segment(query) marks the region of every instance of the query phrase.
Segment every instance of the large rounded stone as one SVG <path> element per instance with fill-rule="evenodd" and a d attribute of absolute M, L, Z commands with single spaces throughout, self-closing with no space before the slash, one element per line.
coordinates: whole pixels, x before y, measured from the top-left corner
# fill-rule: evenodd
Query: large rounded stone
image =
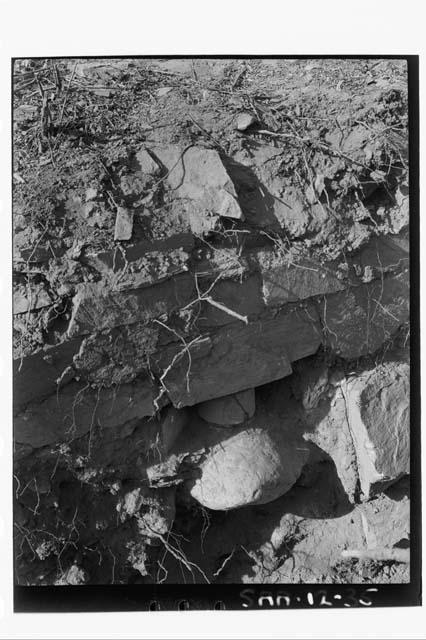
<path fill-rule="evenodd" d="M 258 420 L 258 425 L 240 428 L 229 437 L 225 435 L 210 447 L 199 465 L 200 477 L 196 479 L 190 490 L 191 495 L 205 507 L 215 510 L 227 510 L 247 505 L 267 503 L 276 499 L 288 491 L 297 480 L 308 454 L 305 442 L 293 439 L 287 430 L 260 425 Z"/>
<path fill-rule="evenodd" d="M 238 393 L 210 400 L 200 403 L 197 408 L 198 413 L 205 421 L 224 426 L 231 425 L 240 424 L 253 416 L 255 412 L 255 393 L 254 389 L 249 389 Z"/>

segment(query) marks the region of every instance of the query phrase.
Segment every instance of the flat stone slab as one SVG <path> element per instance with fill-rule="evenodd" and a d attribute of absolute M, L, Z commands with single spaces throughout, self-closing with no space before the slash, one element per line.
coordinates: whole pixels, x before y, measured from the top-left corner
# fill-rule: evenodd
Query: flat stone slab
<path fill-rule="evenodd" d="M 58 345 L 54 346 L 22 359 L 15 359 L 13 363 L 13 370 L 14 388 L 13 401 L 15 407 L 21 406 L 54 393 L 58 385 L 57 381 L 61 378 L 67 368 L 72 367 L 74 355 L 78 353 L 82 339 L 76 338 Z"/>
<path fill-rule="evenodd" d="M 405 234 L 394 235 L 390 235 L 373 238 L 353 257 L 352 262 L 357 266 L 361 276 L 365 280 L 369 272 L 372 277 L 378 278 L 387 273 L 400 271 L 409 266 L 409 241 Z"/>
<path fill-rule="evenodd" d="M 176 249 L 182 248 L 186 252 L 191 251 L 194 245 L 194 236 L 190 233 L 179 233 L 163 240 L 142 241 L 130 246 L 115 247 L 114 249 L 106 251 L 91 252 L 85 253 L 85 261 L 102 273 L 118 273 L 124 270 L 128 263 L 133 270 L 134 265 L 129 263 L 136 263 L 150 253 L 155 252 L 167 253 Z"/>
<path fill-rule="evenodd" d="M 260 316 L 266 309 L 262 296 L 261 281 L 259 274 L 254 274 L 241 281 L 231 279 L 220 281 L 216 284 L 210 294 L 212 299 L 229 309 L 249 318 Z M 201 312 L 197 321 L 197 326 L 201 329 L 213 329 L 218 326 L 229 324 L 236 321 L 234 316 L 204 301 Z M 199 281 L 201 291 L 208 289 L 208 284 L 204 285 L 202 278 Z"/>
<path fill-rule="evenodd" d="M 196 298 L 195 286 L 193 277 L 188 274 L 183 274 L 172 279 L 150 286 L 127 291 L 106 290 L 103 283 L 85 285 L 75 297 L 73 301 L 73 311 L 68 330 L 69 337 L 112 328 L 119 325 L 149 321 L 163 314 L 167 314 L 174 310 L 183 306 Z"/>
<path fill-rule="evenodd" d="M 263 270 L 262 274 L 263 284 L 263 295 L 266 305 L 271 306 L 280 306 L 290 302 L 304 299 L 315 296 L 338 292 L 344 289 L 345 287 L 332 270 L 324 267 L 312 261 L 303 260 L 298 266 L 273 265 L 268 269 Z"/>
<path fill-rule="evenodd" d="M 166 172 L 166 183 L 171 188 L 174 198 L 186 200 L 189 222 L 193 232 L 202 232 L 214 228 L 214 217 L 225 217 L 242 220 L 244 216 L 239 204 L 234 184 L 225 168 L 217 151 L 199 147 L 181 148 L 171 145 L 154 147 L 149 150 L 153 158 L 158 160 Z M 209 221 L 210 216 L 213 220 Z"/>
<path fill-rule="evenodd" d="M 255 393 L 254 389 L 249 389 L 241 392 L 201 403 L 197 407 L 198 414 L 207 422 L 224 426 L 240 424 L 253 417 L 255 410 Z"/>
<path fill-rule="evenodd" d="M 409 320 L 409 275 L 408 269 L 395 276 L 385 276 L 382 280 L 378 280 L 362 286 L 351 288 L 339 293 L 325 297 L 319 304 L 326 344 L 336 353 L 344 358 L 353 359 L 368 353 L 374 353 L 398 328 Z"/>
<path fill-rule="evenodd" d="M 181 345 L 162 350 L 151 358 L 151 365 L 158 376 L 169 368 L 163 380 L 169 397 L 175 407 L 198 404 L 204 401 L 238 392 L 270 382 L 289 375 L 292 371 L 291 362 L 316 352 L 321 343 L 322 331 L 317 310 L 314 305 L 307 304 L 305 309 L 285 309 L 269 317 L 246 324 L 239 322 L 225 326 L 219 331 L 194 343 L 190 349 L 191 361 Z"/>
<path fill-rule="evenodd" d="M 27 444 L 35 448 L 68 441 L 86 434 L 94 427 L 110 428 L 124 423 L 132 419 L 155 415 L 155 409 L 153 400 L 159 392 L 148 378 L 130 384 L 118 386 L 114 393 L 109 389 L 92 389 L 89 385 L 73 382 L 67 385 L 59 392 L 36 404 L 31 404 L 14 418 L 14 442 L 21 444 Z"/>
<path fill-rule="evenodd" d="M 155 351 L 158 339 L 158 326 L 154 323 L 148 326 L 143 323 L 135 323 L 131 325 L 124 325 L 85 337 L 78 352 L 73 359 L 73 365 L 77 374 L 91 383 L 103 387 L 109 387 L 113 385 L 131 382 L 136 377 L 147 370 L 150 355 Z"/>

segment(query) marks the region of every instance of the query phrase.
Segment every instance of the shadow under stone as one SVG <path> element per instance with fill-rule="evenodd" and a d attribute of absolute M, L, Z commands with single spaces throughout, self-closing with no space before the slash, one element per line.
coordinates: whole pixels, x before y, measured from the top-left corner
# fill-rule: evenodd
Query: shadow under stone
<path fill-rule="evenodd" d="M 221 159 L 226 169 L 234 184 L 241 209 L 248 223 L 257 227 L 267 227 L 269 231 L 280 231 L 280 224 L 274 212 L 275 206 L 275 200 L 264 184 L 262 184 L 252 169 L 222 154 Z"/>

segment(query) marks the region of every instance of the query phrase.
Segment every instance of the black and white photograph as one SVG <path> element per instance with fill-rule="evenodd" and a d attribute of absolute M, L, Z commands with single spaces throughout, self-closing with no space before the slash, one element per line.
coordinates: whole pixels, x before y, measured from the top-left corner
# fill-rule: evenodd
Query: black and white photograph
<path fill-rule="evenodd" d="M 207 585 L 239 585 L 241 607 L 250 608 L 262 586 L 264 605 L 287 606 L 294 585 L 312 585 L 306 605 L 329 603 L 322 586 L 365 586 L 362 605 L 371 605 L 381 585 L 410 585 L 412 544 L 410 520 L 411 455 L 418 445 L 412 396 L 412 310 L 410 302 L 410 246 L 419 221 L 413 213 L 409 161 L 409 60 L 401 57 L 131 57 L 18 57 L 12 62 L 13 174 L 13 489 L 14 583 L 21 587 L 74 587 L 131 585 L 152 588 L 154 610 L 162 586 L 179 585 L 182 590 Z M 342 592 L 340 606 L 352 606 L 355 595 Z M 277 585 L 290 595 L 265 595 Z"/>

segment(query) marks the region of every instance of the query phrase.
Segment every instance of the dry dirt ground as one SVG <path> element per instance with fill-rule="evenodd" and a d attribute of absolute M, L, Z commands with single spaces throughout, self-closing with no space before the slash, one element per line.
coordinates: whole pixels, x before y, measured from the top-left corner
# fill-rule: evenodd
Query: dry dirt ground
<path fill-rule="evenodd" d="M 15 389 L 15 570 L 18 584 L 82 584 L 190 582 L 405 582 L 409 580 L 409 303 L 407 73 L 403 60 L 58 59 L 15 61 L 13 76 L 14 367 Z"/>

